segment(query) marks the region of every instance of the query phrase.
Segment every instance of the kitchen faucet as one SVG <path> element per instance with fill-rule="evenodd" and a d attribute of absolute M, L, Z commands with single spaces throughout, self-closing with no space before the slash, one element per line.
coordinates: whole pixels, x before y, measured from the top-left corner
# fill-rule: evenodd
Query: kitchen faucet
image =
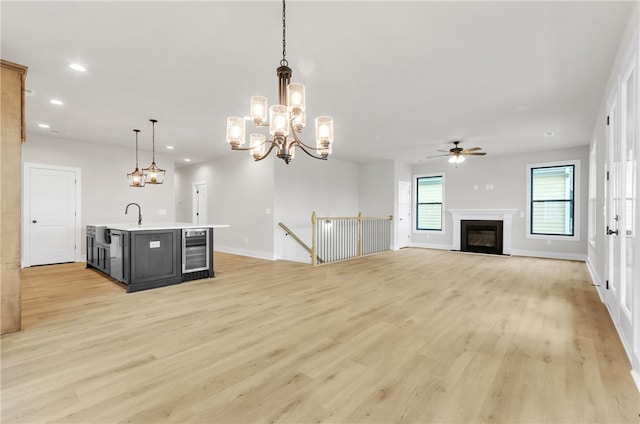
<path fill-rule="evenodd" d="M 126 213 L 127 215 L 129 206 L 134 205 L 138 207 L 138 225 L 141 225 L 142 219 L 141 209 L 139 204 L 135 203 L 128 203 L 125 209 L 125 215 Z"/>

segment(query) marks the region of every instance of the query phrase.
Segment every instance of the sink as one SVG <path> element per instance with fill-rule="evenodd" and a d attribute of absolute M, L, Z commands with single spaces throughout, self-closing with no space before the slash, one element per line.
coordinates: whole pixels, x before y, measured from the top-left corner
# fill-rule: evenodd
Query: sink
<path fill-rule="evenodd" d="M 96 243 L 105 244 L 109 244 L 110 242 L 110 236 L 109 231 L 106 226 L 96 226 L 95 228 L 96 234 L 95 232 Z"/>

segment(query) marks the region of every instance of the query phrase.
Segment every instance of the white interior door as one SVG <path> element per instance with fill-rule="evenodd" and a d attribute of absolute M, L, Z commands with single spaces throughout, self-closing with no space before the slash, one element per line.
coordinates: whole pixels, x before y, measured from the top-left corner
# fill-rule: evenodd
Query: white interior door
<path fill-rule="evenodd" d="M 411 182 L 399 181 L 398 192 L 398 248 L 409 247 L 411 240 L 411 229 L 412 225 L 411 218 Z"/>
<path fill-rule="evenodd" d="M 195 182 L 192 186 L 193 191 L 192 202 L 192 207 L 193 211 L 192 216 L 192 222 L 197 225 L 207 224 L 207 186 L 206 182 Z"/>
<path fill-rule="evenodd" d="M 621 76 L 619 90 L 610 103 L 609 110 L 608 144 L 607 216 L 607 270 L 608 288 L 606 300 L 627 347 L 633 346 L 633 316 L 638 313 L 633 291 L 639 281 L 640 267 L 634 261 L 639 242 L 636 233 L 635 215 L 637 208 L 637 140 L 637 75 L 634 59 Z"/>
<path fill-rule="evenodd" d="M 634 59 L 622 75 L 620 90 L 620 122 L 621 126 L 620 167 L 617 177 L 621 180 L 621 201 L 620 208 L 622 212 L 618 227 L 619 234 L 617 238 L 620 245 L 619 249 L 621 253 L 620 264 L 620 327 L 630 346 L 633 339 L 633 327 L 634 303 L 634 280 L 640 273 L 640 267 L 634 264 L 635 251 L 638 247 L 638 240 L 636 229 L 635 215 L 637 204 L 637 193 L 638 187 L 636 183 L 637 168 L 636 157 L 638 144 L 637 137 L 638 110 L 637 106 L 637 74 Z"/>
<path fill-rule="evenodd" d="M 620 249 L 619 236 L 620 196 L 619 178 L 620 148 L 620 136 L 618 126 L 617 106 L 618 98 L 615 94 L 609 103 L 607 130 L 607 158 L 606 203 L 607 261 L 605 301 L 608 306 L 615 321 L 619 318 L 619 291 Z"/>
<path fill-rule="evenodd" d="M 24 190 L 25 200 L 25 210 L 23 218 L 25 263 L 26 266 L 71 262 L 77 261 L 77 247 L 79 247 L 79 190 L 76 183 L 79 178 L 79 169 L 72 168 L 50 167 L 46 165 L 25 164 L 25 186 Z"/>

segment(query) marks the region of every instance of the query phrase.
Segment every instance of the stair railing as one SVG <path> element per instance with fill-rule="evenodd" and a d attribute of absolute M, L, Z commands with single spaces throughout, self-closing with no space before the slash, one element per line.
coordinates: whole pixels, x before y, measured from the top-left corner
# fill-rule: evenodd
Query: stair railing
<path fill-rule="evenodd" d="M 318 217 L 314 211 L 311 218 L 312 228 L 311 261 L 313 266 L 323 263 L 336 262 L 390 250 L 391 240 L 391 229 L 392 215 L 379 217 L 373 216 L 363 216 L 360 211 L 356 217 Z"/>

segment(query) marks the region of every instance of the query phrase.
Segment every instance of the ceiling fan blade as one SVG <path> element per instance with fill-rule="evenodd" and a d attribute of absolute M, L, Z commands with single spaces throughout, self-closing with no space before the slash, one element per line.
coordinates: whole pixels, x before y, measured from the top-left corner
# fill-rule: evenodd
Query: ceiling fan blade
<path fill-rule="evenodd" d="M 463 152 L 460 154 L 464 155 L 473 156 L 482 156 L 486 155 L 486 152 Z"/>
<path fill-rule="evenodd" d="M 438 150 L 436 151 L 450 153 L 450 150 Z"/>
<path fill-rule="evenodd" d="M 480 147 L 474 147 L 472 148 L 468 148 L 463 150 L 463 152 L 470 152 L 479 150 L 483 149 Z"/>
<path fill-rule="evenodd" d="M 441 154 L 443 155 L 428 156 L 425 158 L 433 158 L 440 157 L 449 156 L 449 154 Z"/>

